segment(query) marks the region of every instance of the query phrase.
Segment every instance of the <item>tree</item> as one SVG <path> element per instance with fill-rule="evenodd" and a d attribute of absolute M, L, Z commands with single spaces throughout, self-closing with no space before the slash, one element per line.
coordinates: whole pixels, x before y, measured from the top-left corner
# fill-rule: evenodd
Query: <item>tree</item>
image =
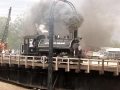
<path fill-rule="evenodd" d="M 6 17 L 0 17 L 0 40 L 2 37 L 2 35 L 5 28 L 5 24 L 7 19 Z"/>
<path fill-rule="evenodd" d="M 8 38 L 7 36 L 8 40 L 7 38 L 8 46 L 8 48 L 13 49 L 19 49 L 20 48 L 20 44 L 22 41 L 22 36 L 23 32 L 22 34 L 23 30 L 23 18 L 19 17 L 18 17 L 13 21 L 15 22 L 10 22 L 8 33 Z M 2 38 L 3 32 L 4 31 L 7 18 L 5 17 L 0 17 L 0 40 Z"/>
<path fill-rule="evenodd" d="M 14 22 L 11 22 L 10 25 L 8 37 L 8 47 L 12 49 L 14 48 L 15 49 L 20 49 L 20 45 L 22 41 L 22 37 L 23 31 L 24 30 L 23 27 L 23 18 L 19 17 L 17 17 Z"/>

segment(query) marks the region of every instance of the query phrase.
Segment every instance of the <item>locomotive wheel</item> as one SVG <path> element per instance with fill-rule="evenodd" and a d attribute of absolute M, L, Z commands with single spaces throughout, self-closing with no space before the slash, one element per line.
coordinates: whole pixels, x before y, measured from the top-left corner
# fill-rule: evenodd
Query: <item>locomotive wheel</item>
<path fill-rule="evenodd" d="M 41 63 L 47 63 L 47 56 L 41 56 L 41 61 L 40 59 Z"/>

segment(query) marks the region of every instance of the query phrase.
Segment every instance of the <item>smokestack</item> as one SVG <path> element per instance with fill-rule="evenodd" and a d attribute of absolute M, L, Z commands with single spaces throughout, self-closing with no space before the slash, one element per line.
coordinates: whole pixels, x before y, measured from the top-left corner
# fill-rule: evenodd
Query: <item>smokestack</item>
<path fill-rule="evenodd" d="M 77 38 L 78 36 L 78 29 L 81 25 L 83 21 L 83 17 L 81 15 L 77 16 L 74 15 L 74 16 L 69 17 L 71 18 L 67 18 L 69 19 L 65 21 L 66 27 L 68 28 L 69 32 L 71 38 Z M 79 18 L 78 19 L 78 17 L 79 17 Z"/>

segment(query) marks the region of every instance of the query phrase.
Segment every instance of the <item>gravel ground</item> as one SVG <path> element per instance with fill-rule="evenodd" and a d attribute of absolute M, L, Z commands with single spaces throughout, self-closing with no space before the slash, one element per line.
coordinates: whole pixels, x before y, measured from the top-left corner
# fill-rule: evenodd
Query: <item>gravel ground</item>
<path fill-rule="evenodd" d="M 3 82 L 0 81 L 0 90 L 29 90 L 31 89 L 27 89 L 14 85 Z"/>

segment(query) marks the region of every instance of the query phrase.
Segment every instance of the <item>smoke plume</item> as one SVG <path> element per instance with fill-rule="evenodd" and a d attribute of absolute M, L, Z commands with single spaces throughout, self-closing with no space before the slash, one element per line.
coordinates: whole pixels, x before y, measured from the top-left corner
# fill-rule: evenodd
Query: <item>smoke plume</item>
<path fill-rule="evenodd" d="M 113 20 L 111 16 L 109 16 L 107 12 L 104 12 L 104 8 L 99 8 L 101 7 L 100 4 L 101 6 L 100 2 L 99 4 L 100 0 L 92 0 L 88 1 L 90 0 L 84 0 L 86 1 L 84 5 L 81 10 L 82 10 L 83 13 L 82 13 L 84 17 L 84 22 L 82 26 L 79 31 L 80 31 L 79 34 L 80 35 L 83 37 L 82 44 L 84 43 L 84 45 L 82 46 L 87 47 L 100 47 L 111 46 L 111 40 L 113 32 L 114 26 L 114 24 L 112 20 Z"/>
<path fill-rule="evenodd" d="M 104 8 L 101 8 L 101 5 L 104 4 L 99 2 L 104 2 L 104 0 L 84 0 L 85 4 L 84 2 L 82 6 L 83 7 L 77 8 L 78 13 L 79 13 L 83 16 L 84 20 L 83 24 L 82 25 L 79 29 L 79 36 L 83 38 L 81 42 L 84 47 L 95 47 L 110 46 L 114 27 L 114 22 L 113 24 L 114 19 L 104 11 Z M 50 7 L 50 3 L 47 1 L 49 0 L 41 0 L 41 1 L 33 6 L 29 14 L 29 16 L 27 16 L 25 23 L 25 30 L 26 34 L 34 34 L 37 32 L 36 25 L 45 24 L 46 26 L 47 31 L 48 29 L 48 19 L 50 14 L 49 13 Z M 70 7 L 65 4 L 61 2 L 55 7 L 54 18 L 55 18 L 54 25 L 55 25 L 54 29 L 55 34 L 59 33 L 59 34 L 63 36 L 69 33 L 68 31 L 69 21 L 73 16 L 74 18 L 74 14 L 72 11 Z M 78 7 L 81 4 L 77 4 Z M 79 2 L 81 1 L 77 0 L 77 2 Z M 108 0 L 107 0 L 105 1 L 110 1 Z"/>
<path fill-rule="evenodd" d="M 75 19 L 79 17 L 75 16 L 75 14 L 71 7 L 68 5 L 62 2 L 60 2 L 55 6 L 54 13 L 54 32 L 55 34 L 59 34 L 62 38 L 63 37 L 69 34 L 69 30 L 68 29 L 70 28 L 68 28 L 72 23 L 72 26 L 74 21 L 75 23 L 75 25 L 74 26 L 78 28 L 80 25 L 82 21 L 80 17 L 79 19 L 81 20 L 79 21 Z M 25 32 L 27 35 L 36 34 L 38 32 L 37 29 L 36 25 L 38 26 L 42 24 L 44 24 L 45 25 L 47 30 L 48 30 L 48 22 L 50 15 L 50 3 L 46 0 L 46 1 L 44 0 L 42 1 L 41 1 L 33 6 L 30 12 L 29 16 L 27 16 L 25 23 Z M 72 20 L 71 22 L 69 21 Z M 79 22 L 79 26 L 78 24 Z"/>

